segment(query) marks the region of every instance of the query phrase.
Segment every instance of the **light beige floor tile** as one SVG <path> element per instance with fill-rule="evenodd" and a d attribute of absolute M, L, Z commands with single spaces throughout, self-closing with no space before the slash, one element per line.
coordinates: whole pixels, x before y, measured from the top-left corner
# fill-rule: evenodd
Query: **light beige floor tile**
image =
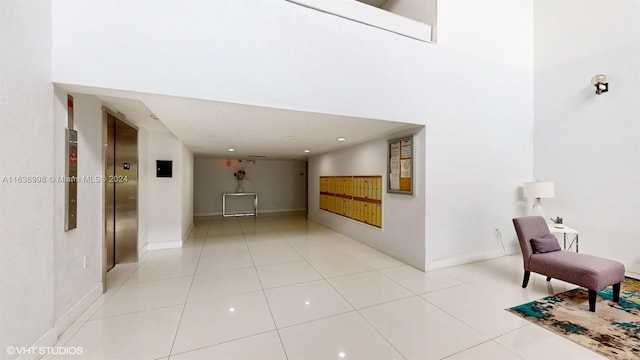
<path fill-rule="evenodd" d="M 428 301 L 456 318 L 461 320 L 466 324 L 474 329 L 490 338 L 496 337 L 528 324 L 527 321 L 504 310 L 499 299 L 501 294 L 497 292 L 491 293 L 482 292 L 469 284 L 462 285 L 425 294 L 423 297 Z"/>
<path fill-rule="evenodd" d="M 271 241 L 267 243 L 263 243 L 250 245 L 250 249 L 251 255 L 256 266 L 273 264 L 303 260 L 299 253 L 284 240 L 279 240 L 275 241 Z"/>
<path fill-rule="evenodd" d="M 205 217 L 194 220 L 194 227 L 182 248 L 150 251 L 135 264 L 119 264 L 107 274 L 107 292 L 98 298 L 60 338 L 58 344 L 65 346 L 82 345 L 87 355 L 72 358 L 166 359 L 177 335 L 172 358 L 326 359 L 356 358 L 407 359 L 589 359 L 602 357 L 507 312 L 506 308 L 576 287 L 555 279 L 548 283 L 543 276 L 532 274 L 528 287 L 522 290 L 522 257 L 518 254 L 425 273 L 406 265 L 346 236 L 306 219 L 304 214 L 262 214 L 257 217 L 231 218 Z"/>
<path fill-rule="evenodd" d="M 244 236 L 236 236 L 232 237 L 226 237 L 216 238 L 212 240 L 207 240 L 203 246 L 201 256 L 203 257 L 227 254 L 232 253 L 247 251 L 248 249 L 243 237 Z"/>
<path fill-rule="evenodd" d="M 364 244 L 352 239 L 345 235 L 337 233 L 333 233 L 328 237 L 333 245 L 338 247 L 342 249 L 348 253 L 353 254 L 361 252 L 368 252 L 372 250 L 372 248 Z"/>
<path fill-rule="evenodd" d="M 231 253 L 206 256 L 201 257 L 195 274 L 203 274 L 245 268 L 254 266 L 252 258 L 248 250 L 239 251 Z"/>
<path fill-rule="evenodd" d="M 104 301 L 103 305 L 93 314 L 92 319 L 125 314 L 175 305 L 184 304 L 186 300 L 192 280 L 192 277 L 177 278 L 151 281 L 141 282 L 128 282 L 118 289 L 114 295 Z"/>
<path fill-rule="evenodd" d="M 300 255 L 307 259 L 311 258 L 326 257 L 341 255 L 346 254 L 346 251 L 336 246 L 318 241 L 290 241 L 291 245 L 297 250 Z"/>
<path fill-rule="evenodd" d="M 517 273 L 506 273 L 502 276 L 489 278 L 470 283 L 468 284 L 477 289 L 478 293 L 486 294 L 486 296 L 492 296 L 496 307 L 508 308 L 511 307 L 575 288 L 577 286 L 554 279 L 547 283 L 546 277 L 536 274 L 532 274 L 527 288 L 523 289 L 521 286 L 522 279 Z"/>
<path fill-rule="evenodd" d="M 356 312 L 348 313 L 282 329 L 280 333 L 285 350 L 289 360 L 336 359 L 402 359 L 401 355 L 374 329 Z"/>
<path fill-rule="evenodd" d="M 180 248 L 176 248 L 150 251 L 150 259 L 156 260 L 161 257 L 166 257 L 169 261 L 172 258 L 182 257 L 187 258 L 191 257 L 198 258 L 201 254 L 204 241 L 188 241 Z"/>
<path fill-rule="evenodd" d="M 447 357 L 446 360 L 513 360 L 524 359 L 493 341 L 489 341 L 460 352 L 450 357 Z"/>
<path fill-rule="evenodd" d="M 495 276 L 499 276 L 505 272 L 513 268 L 515 263 L 519 262 L 522 267 L 521 258 L 512 255 L 510 256 L 504 256 L 484 261 L 476 262 L 439 270 L 441 272 L 454 278 L 466 283 L 480 280 Z"/>
<path fill-rule="evenodd" d="M 193 276 L 195 272 L 198 261 L 198 257 L 189 257 L 185 258 L 178 256 L 169 260 L 161 258 L 151 258 L 141 265 L 128 281 L 149 281 L 174 278 L 189 276 Z"/>
<path fill-rule="evenodd" d="M 265 290 L 265 294 L 267 298 L 275 321 L 278 328 L 301 323 L 354 310 L 354 308 L 332 287 L 328 284 L 326 280 L 320 280 L 311 282 Z"/>
<path fill-rule="evenodd" d="M 258 266 L 257 270 L 263 288 L 266 289 L 288 285 L 312 281 L 321 279 L 322 277 L 314 268 L 305 261 L 295 261 L 284 263 Z"/>
<path fill-rule="evenodd" d="M 81 347 L 83 352 L 82 358 L 89 359 L 154 359 L 169 355 L 175 334 L 182 312 L 183 306 L 172 307 L 88 321 L 81 328 L 64 346 L 69 347 Z M 79 355 L 70 355 L 68 356 L 55 356 L 54 359 L 77 359 Z"/>
<path fill-rule="evenodd" d="M 418 296 L 411 298 L 392 302 L 364 309 L 359 310 L 368 321 L 404 356 L 408 359 L 440 359 L 486 341 L 488 337 L 482 335 L 457 319 L 434 306 Z"/>
<path fill-rule="evenodd" d="M 375 270 L 372 267 L 365 264 L 350 254 L 336 256 L 308 259 L 309 263 L 326 278 Z"/>
<path fill-rule="evenodd" d="M 381 270 L 379 271 L 409 290 L 416 294 L 421 294 L 456 286 L 463 284 L 462 282 L 438 271 L 430 272 L 424 272 L 407 265 L 400 266 Z"/>
<path fill-rule="evenodd" d="M 400 266 L 405 264 L 397 260 L 392 257 L 377 251 L 372 250 L 370 251 L 353 253 L 353 256 L 360 260 L 362 262 L 376 269 L 381 269 L 395 267 Z"/>
<path fill-rule="evenodd" d="M 186 305 L 176 337 L 172 352 L 177 354 L 219 344 L 224 342 L 262 333 L 275 329 L 270 311 L 262 291 L 253 292 L 207 299 L 202 301 L 191 302 Z"/>
<path fill-rule="evenodd" d="M 538 360 L 536 359 L 555 360 L 572 360 L 605 359 L 605 358 L 571 341 L 561 337 L 541 327 L 534 325 L 529 325 L 504 335 L 493 340 L 499 344 L 512 352 L 525 359 Z"/>
<path fill-rule="evenodd" d="M 356 309 L 379 304 L 390 301 L 413 296 L 413 293 L 408 290 L 377 271 L 373 271 L 332 278 L 328 280 Z"/>
<path fill-rule="evenodd" d="M 254 267 L 253 268 L 241 269 L 207 274 L 197 275 L 194 278 L 188 298 L 188 302 L 209 298 L 213 298 L 228 295 L 260 290 L 261 287 Z"/>
<path fill-rule="evenodd" d="M 277 332 L 269 332 L 244 338 L 223 343 L 215 346 L 207 347 L 202 349 L 171 356 L 171 360 L 184 360 L 191 359 L 195 360 L 206 359 L 241 359 L 280 360 L 287 360 L 286 356 Z"/>

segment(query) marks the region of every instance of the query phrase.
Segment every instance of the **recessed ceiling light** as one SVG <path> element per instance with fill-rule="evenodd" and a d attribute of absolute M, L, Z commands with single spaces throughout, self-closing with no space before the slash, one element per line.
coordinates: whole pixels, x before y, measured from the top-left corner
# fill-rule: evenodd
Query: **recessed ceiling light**
<path fill-rule="evenodd" d="M 308 149 L 305 149 L 304 152 L 305 153 L 309 153 L 312 152 Z"/>
<path fill-rule="evenodd" d="M 233 152 L 236 150 L 233 148 L 229 148 L 228 150 L 229 152 Z"/>
<path fill-rule="evenodd" d="M 235 310 L 235 308 L 234 307 L 230 307 L 229 310 L 229 312 L 234 312 Z"/>
<path fill-rule="evenodd" d="M 341 358 L 345 358 L 346 357 L 346 353 L 344 352 L 339 352 L 338 356 Z"/>
<path fill-rule="evenodd" d="M 340 142 L 343 142 L 347 140 L 347 138 L 343 137 L 338 137 L 336 140 Z"/>

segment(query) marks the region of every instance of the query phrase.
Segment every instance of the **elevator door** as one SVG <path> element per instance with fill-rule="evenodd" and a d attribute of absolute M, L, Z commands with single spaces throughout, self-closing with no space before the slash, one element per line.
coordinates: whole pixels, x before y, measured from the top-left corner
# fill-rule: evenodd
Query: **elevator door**
<path fill-rule="evenodd" d="M 117 264 L 137 261 L 137 243 L 138 221 L 137 207 L 138 181 L 137 134 L 137 130 L 108 113 L 107 118 L 107 142 L 105 196 L 105 235 L 107 258 L 106 262 L 107 272 Z"/>

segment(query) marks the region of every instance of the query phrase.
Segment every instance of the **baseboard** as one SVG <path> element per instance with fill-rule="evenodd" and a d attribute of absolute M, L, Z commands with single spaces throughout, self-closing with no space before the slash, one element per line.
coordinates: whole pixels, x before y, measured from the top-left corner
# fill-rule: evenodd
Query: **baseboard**
<path fill-rule="evenodd" d="M 148 243 L 147 246 L 148 250 L 159 250 L 177 248 L 181 248 L 182 246 L 182 240 L 178 241 L 172 241 L 164 242 L 152 243 Z"/>
<path fill-rule="evenodd" d="M 103 288 L 102 282 L 100 282 L 82 298 L 66 312 L 54 323 L 54 327 L 56 331 L 56 337 L 60 335 L 92 305 L 102 294 Z"/>
<path fill-rule="evenodd" d="M 501 250 L 496 250 L 487 252 L 464 255 L 457 257 L 432 261 L 426 260 L 426 271 L 432 271 L 475 262 L 497 258 L 503 256 L 516 254 L 520 252 L 519 246 L 506 247 L 506 254 Z"/>
<path fill-rule="evenodd" d="M 149 247 L 147 242 L 142 248 L 138 249 L 138 263 L 142 263 L 146 258 L 149 254 Z"/>
<path fill-rule="evenodd" d="M 57 335 L 55 327 L 49 330 L 42 336 L 29 348 L 24 348 L 30 350 L 17 357 L 18 360 L 23 360 L 40 359 L 42 356 L 39 351 L 32 351 L 35 349 L 40 350 L 38 349 L 52 347 L 57 343 Z M 2 349 L 2 354 L 4 354 L 5 349 Z"/>
<path fill-rule="evenodd" d="M 182 243 L 186 242 L 190 235 L 193 229 L 193 226 L 194 222 L 192 221 L 185 233 L 183 235 L 182 239 Z"/>
<path fill-rule="evenodd" d="M 198 217 L 213 216 L 221 216 L 222 214 L 221 210 L 220 212 L 208 212 L 194 213 L 194 217 Z"/>
<path fill-rule="evenodd" d="M 640 274 L 640 264 L 636 263 L 634 263 L 624 262 L 626 272 L 632 272 L 638 274 Z"/>
<path fill-rule="evenodd" d="M 265 213 L 274 213 L 295 212 L 306 211 L 306 209 L 304 208 L 291 208 L 287 209 L 259 209 L 258 211 L 258 215 Z M 200 212 L 194 214 L 194 217 L 217 216 L 222 216 L 222 212 Z"/>
<path fill-rule="evenodd" d="M 259 210 L 258 215 L 260 214 L 267 213 L 278 213 L 293 212 L 297 212 L 304 211 L 307 209 L 303 208 L 292 208 L 288 209 L 275 209 Z"/>

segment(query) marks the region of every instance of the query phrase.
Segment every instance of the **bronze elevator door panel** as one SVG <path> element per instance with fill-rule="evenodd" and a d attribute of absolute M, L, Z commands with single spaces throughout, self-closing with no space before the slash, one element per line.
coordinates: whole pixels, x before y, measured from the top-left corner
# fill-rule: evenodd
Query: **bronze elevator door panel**
<path fill-rule="evenodd" d="M 137 262 L 137 244 L 138 222 L 137 212 L 138 196 L 138 170 L 137 147 L 137 130 L 118 120 L 116 124 L 115 141 L 116 145 L 115 152 L 115 169 L 113 183 L 115 190 L 115 231 L 116 235 L 115 248 L 115 257 L 116 263 Z"/>
<path fill-rule="evenodd" d="M 107 257 L 107 271 L 111 269 L 115 266 L 115 230 L 114 226 L 115 208 L 114 188 L 111 183 L 107 181 L 105 184 L 105 238 Z M 105 173 L 108 181 L 109 175 L 114 173 L 115 151 L 115 125 L 112 118 L 108 116 L 107 133 L 106 169 Z"/>
<path fill-rule="evenodd" d="M 109 114 L 107 118 L 107 144 L 106 167 L 105 200 L 105 235 L 107 258 L 107 270 L 113 268 L 116 264 L 136 262 L 138 258 L 137 251 L 138 215 L 137 203 L 138 199 L 138 169 L 137 146 L 137 130 Z"/>

